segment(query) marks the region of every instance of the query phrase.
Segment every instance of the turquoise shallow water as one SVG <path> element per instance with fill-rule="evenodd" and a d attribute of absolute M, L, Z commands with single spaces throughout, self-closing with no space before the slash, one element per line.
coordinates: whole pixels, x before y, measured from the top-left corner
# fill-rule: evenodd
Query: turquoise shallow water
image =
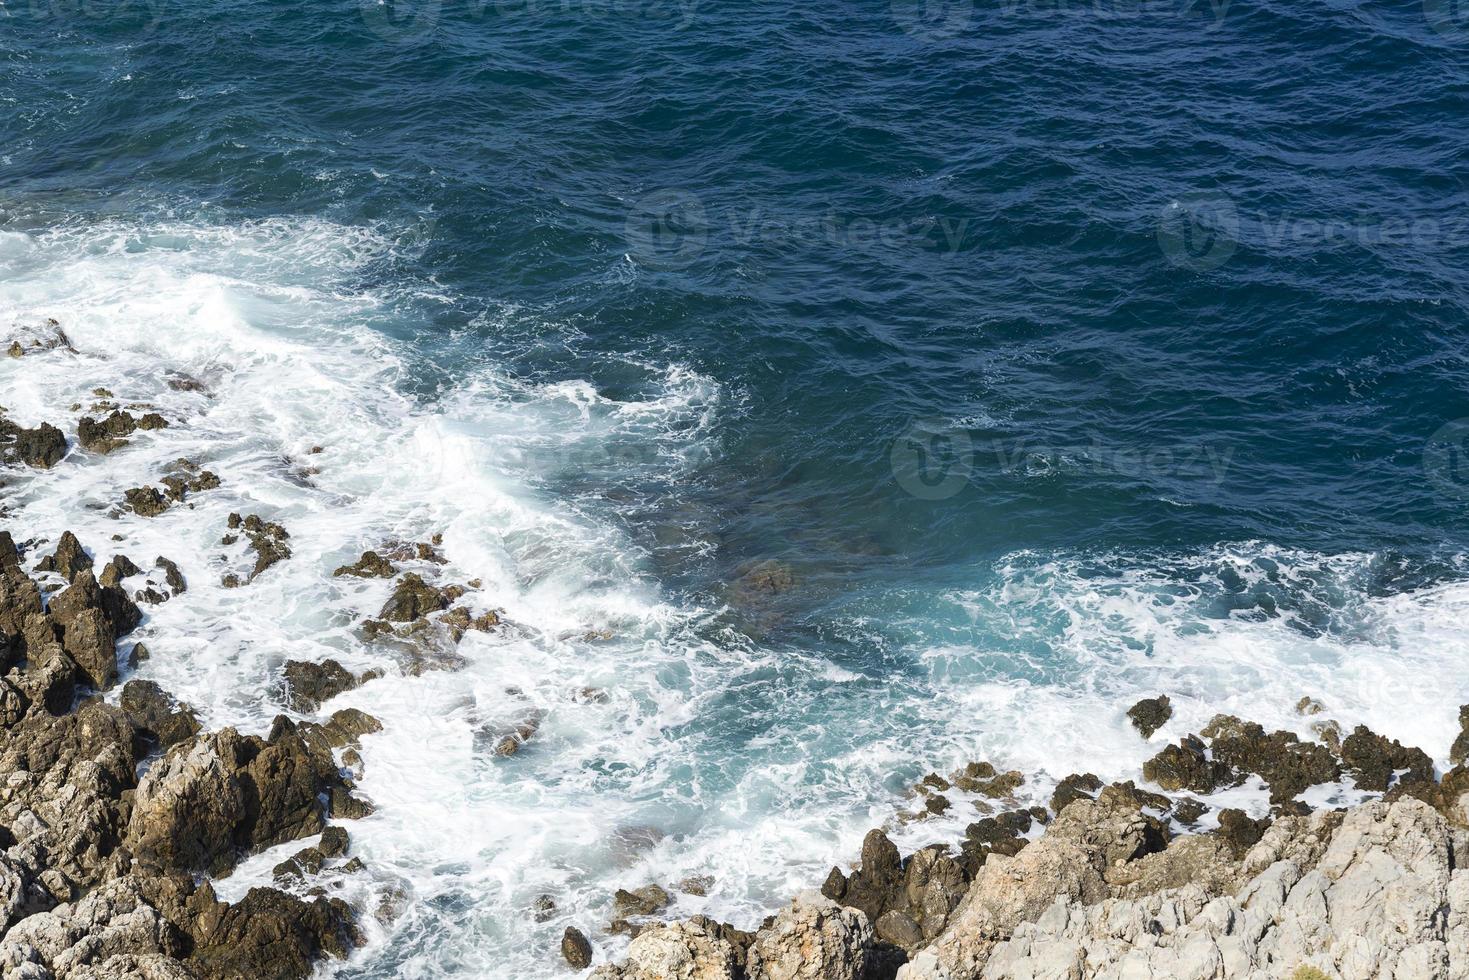
<path fill-rule="evenodd" d="M 611 888 L 643 877 L 714 873 L 709 910 L 752 920 L 899 809 L 905 780 L 985 753 L 1059 777 L 1075 764 L 1127 775 L 1143 757 L 1120 713 L 1139 693 L 1174 692 L 1183 726 L 1227 703 L 1285 725 L 1301 693 L 1442 755 L 1463 690 L 1416 691 L 1413 670 L 1459 675 L 1469 473 L 1461 468 L 1469 392 L 1466 338 L 1469 25 L 1442 3 L 684 3 L 521 0 L 487 3 L 35 3 L 0 7 L 0 326 L 95 317 L 87 333 L 146 387 L 146 355 L 190 369 L 236 369 L 241 397 L 273 383 L 273 404 L 219 424 L 217 454 L 258 443 L 261 460 L 325 430 L 411 461 L 401 472 L 363 455 L 335 488 L 360 523 L 335 525 L 260 464 L 258 497 L 318 514 L 324 555 L 377 518 L 408 534 L 452 518 L 449 552 L 466 578 L 498 569 L 503 601 L 535 628 L 525 647 L 482 650 L 471 667 L 481 702 L 514 683 L 546 699 L 575 679 L 618 691 L 610 706 L 561 707 L 517 769 L 449 766 L 457 802 L 435 818 L 409 793 L 359 836 L 379 861 L 413 877 L 421 902 L 346 969 L 363 976 L 550 975 L 548 936 L 603 915 Z M 469 812 L 485 839 L 394 849 L 407 827 L 452 826 Z M 64 376 L 33 385 L 13 374 L 5 404 L 66 405 Z M 605 842 L 618 827 L 654 827 L 663 844 L 632 859 Z M 565 892 L 563 919 L 520 922 L 538 888 Z M 221 695 L 215 722 L 264 725 L 269 710 Z M 442 722 L 454 746 L 461 708 L 436 701 L 398 707 Z M 432 724 L 422 758 L 382 754 L 380 772 L 436 765 Z M 303 614 L 278 643 L 316 642 L 325 626 Z M 610 631 L 603 646 L 565 640 L 577 628 Z M 174 685 L 212 700 L 205 680 L 180 672 Z"/>

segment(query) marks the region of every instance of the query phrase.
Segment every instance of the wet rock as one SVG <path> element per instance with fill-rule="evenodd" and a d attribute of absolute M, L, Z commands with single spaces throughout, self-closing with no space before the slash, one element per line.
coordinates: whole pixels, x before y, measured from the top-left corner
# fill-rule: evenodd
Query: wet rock
<path fill-rule="evenodd" d="M 120 627 L 124 632 L 135 626 L 140 616 L 127 598 L 106 597 L 111 601 L 104 602 L 104 593 L 89 569 L 82 569 L 70 586 L 51 600 L 49 610 L 51 618 L 60 629 L 63 648 L 80 669 L 86 680 L 99 690 L 109 689 L 117 679 L 116 642 Z M 126 603 L 130 611 L 124 612 L 117 602 Z"/>
<path fill-rule="evenodd" d="M 1377 735 L 1364 726 L 1359 725 L 1341 744 L 1342 763 L 1353 776 L 1355 785 L 1360 789 L 1382 792 L 1387 790 L 1396 772 L 1406 770 L 1398 779 L 1402 782 L 1417 782 L 1432 781 L 1434 772 L 1432 760 L 1421 749 L 1403 746 L 1400 742 Z"/>
<path fill-rule="evenodd" d="M 140 516 L 147 517 L 156 517 L 168 510 L 172 502 L 151 485 L 125 490 L 124 499 L 126 507 Z"/>
<path fill-rule="evenodd" d="M 166 558 L 159 556 L 155 562 L 155 567 L 163 570 L 166 583 L 174 595 L 182 594 L 187 591 L 187 583 L 176 563 Z"/>
<path fill-rule="evenodd" d="M 554 917 L 557 907 L 552 896 L 544 894 L 537 897 L 532 906 L 534 919 L 538 922 L 545 922 Z"/>
<path fill-rule="evenodd" d="M 366 551 L 355 564 L 340 566 L 332 574 L 337 577 L 348 576 L 367 578 L 392 578 L 396 573 L 396 569 L 391 562 L 380 556 L 374 551 Z"/>
<path fill-rule="evenodd" d="M 410 572 L 403 575 L 396 585 L 392 595 L 379 614 L 379 618 L 391 622 L 406 623 L 415 621 L 431 613 L 443 610 L 448 604 L 442 594 L 423 580 L 418 574 Z"/>
<path fill-rule="evenodd" d="M 107 588 L 118 587 L 122 580 L 140 574 L 141 570 L 126 555 L 116 555 L 106 565 L 99 579 L 99 584 Z"/>
<path fill-rule="evenodd" d="M 335 712 L 321 730 L 331 748 L 341 748 L 347 746 L 358 746 L 361 736 L 382 731 L 383 726 L 376 718 L 358 709 L 348 708 Z"/>
<path fill-rule="evenodd" d="M 847 879 L 842 904 L 861 910 L 870 922 L 879 918 L 901 888 L 903 877 L 901 857 L 897 847 L 879 828 L 868 831 L 863 841 L 860 868 Z"/>
<path fill-rule="evenodd" d="M 37 571 L 52 572 L 60 575 L 69 582 L 80 571 L 93 568 L 93 561 L 74 534 L 70 531 L 65 531 L 62 535 L 57 548 L 53 554 L 42 559 L 37 565 Z"/>
<path fill-rule="evenodd" d="M 100 422 L 90 416 L 82 418 L 78 425 L 78 441 L 83 448 L 89 451 L 101 453 L 108 453 L 126 444 L 125 436 L 131 433 L 135 428 L 132 417 L 126 413 L 116 412 Z"/>
<path fill-rule="evenodd" d="M 678 884 L 678 889 L 686 894 L 702 897 L 707 895 L 714 882 L 713 877 L 706 875 L 696 875 L 682 879 Z"/>
<path fill-rule="evenodd" d="M 961 846 L 961 858 L 966 872 L 972 876 L 986 861 L 991 854 L 1014 856 L 1029 843 L 1022 835 L 1028 832 L 1033 824 L 1032 815 L 1025 810 L 1016 810 L 981 819 L 967 826 Z"/>
<path fill-rule="evenodd" d="M 1340 770 L 1331 751 L 1318 743 L 1301 741 L 1293 732 L 1279 731 L 1267 734 L 1261 725 L 1220 714 L 1201 733 L 1211 740 L 1211 751 L 1216 762 L 1236 770 L 1258 775 L 1270 785 L 1270 802 L 1277 803 L 1292 799 L 1311 786 L 1334 781 L 1340 777 Z"/>
<path fill-rule="evenodd" d="M 248 547 L 256 553 L 256 560 L 247 580 L 252 581 L 272 566 L 291 557 L 292 553 L 288 544 L 289 534 L 283 526 L 278 523 L 264 521 L 256 515 L 249 515 L 240 522 L 249 543 Z"/>
<path fill-rule="evenodd" d="M 1170 700 L 1165 694 L 1155 698 L 1141 699 L 1128 710 L 1127 714 L 1133 725 L 1145 739 L 1150 738 L 1153 733 L 1170 719 L 1173 712 Z"/>
<path fill-rule="evenodd" d="M 4 459 L 23 463 L 34 468 L 49 469 L 57 464 L 66 455 L 67 443 L 61 430 L 45 422 L 35 428 L 28 429 L 17 426 L 0 417 L 0 446 L 4 451 Z"/>
<path fill-rule="evenodd" d="M 1058 814 L 1070 803 L 1077 799 L 1092 799 L 1103 786 L 1101 779 L 1092 773 L 1074 773 L 1062 779 L 1053 794 L 1050 803 L 1052 811 Z"/>
<path fill-rule="evenodd" d="M 626 917 L 652 915 L 667 907 L 672 899 L 665 890 L 656 884 L 650 884 L 634 890 L 617 889 L 613 899 L 613 917 L 621 919 Z"/>
<path fill-rule="evenodd" d="M 507 728 L 492 729 L 486 732 L 487 740 L 492 743 L 492 750 L 496 756 L 507 757 L 515 755 L 537 732 L 544 717 L 544 711 L 540 709 L 530 709 L 522 718 Z"/>
<path fill-rule="evenodd" d="M 866 916 L 851 908 L 844 908 L 815 892 L 808 892 L 799 896 L 776 916 L 774 923 L 758 932 L 747 953 L 746 973 L 753 980 L 805 980 L 810 977 L 825 980 L 862 980 L 875 942 L 873 929 Z"/>
<path fill-rule="evenodd" d="M 329 752 L 314 751 L 289 720 L 279 717 L 268 740 L 243 736 L 229 728 L 178 744 L 152 766 L 137 788 L 127 840 L 137 858 L 166 871 L 220 873 L 230 870 L 241 854 L 320 833 L 325 826 L 326 811 L 320 800 L 341 787 L 340 775 Z"/>
<path fill-rule="evenodd" d="M 575 969 L 585 969 L 591 965 L 592 959 L 592 947 L 587 937 L 579 930 L 573 927 L 567 927 L 561 940 L 560 947 L 561 953 L 566 962 Z"/>
<path fill-rule="evenodd" d="M 1196 799 L 1186 797 L 1176 802 L 1173 808 L 1172 814 L 1175 819 L 1186 826 L 1193 826 L 1209 810 L 1208 806 Z"/>
<path fill-rule="evenodd" d="M 992 764 L 983 761 L 968 763 L 964 769 L 950 775 L 954 787 L 967 792 L 977 793 L 995 799 L 1006 799 L 1012 797 L 1017 789 L 1024 783 L 1024 775 L 1018 771 L 998 772 Z"/>
<path fill-rule="evenodd" d="M 1185 790 L 1196 793 L 1212 793 L 1221 787 L 1235 784 L 1238 778 L 1228 765 L 1210 759 L 1206 745 L 1194 735 L 1188 735 L 1176 744 L 1167 746 L 1143 765 L 1143 777 L 1169 791 Z"/>
<path fill-rule="evenodd" d="M 154 681 L 131 680 L 123 688 L 120 700 L 121 707 L 138 730 L 165 749 L 196 736 L 202 727 L 191 708 L 179 704 Z"/>
<path fill-rule="evenodd" d="M 294 710 L 304 713 L 314 712 L 325 702 L 360 685 L 365 678 L 361 678 L 349 671 L 333 658 L 319 663 L 300 661 L 288 661 L 284 666 L 284 696 L 286 704 Z"/>

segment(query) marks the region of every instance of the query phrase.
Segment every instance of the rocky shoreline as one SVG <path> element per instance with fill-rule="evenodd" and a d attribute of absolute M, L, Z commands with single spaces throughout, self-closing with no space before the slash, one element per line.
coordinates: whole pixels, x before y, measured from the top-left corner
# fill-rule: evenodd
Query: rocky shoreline
<path fill-rule="evenodd" d="M 962 841 L 935 844 L 904 857 L 881 828 L 869 832 L 854 870 L 833 869 L 822 887 L 803 893 L 751 934 L 703 917 L 642 927 L 621 963 L 597 967 L 596 980 L 940 980 L 1110 977 L 1322 980 L 1469 977 L 1469 794 L 1469 706 L 1464 706 L 1451 769 L 1439 778 L 1428 754 L 1358 727 L 1344 737 L 1335 722 L 1316 721 L 1319 743 L 1220 714 L 1198 734 L 1166 746 L 1144 765 L 1144 777 L 1163 792 L 1078 772 L 1060 781 L 1047 807 L 1021 805 L 1012 794 L 1025 777 L 979 762 L 947 777 L 932 773 L 914 788 L 923 805 L 906 820 L 949 810 L 951 790 L 977 791 L 995 802 L 994 813 L 969 824 Z M 1260 780 L 1272 805 L 1268 816 L 1253 818 L 1238 808 L 1213 808 L 1194 797 Z M 1332 783 L 1373 798 L 1354 806 L 1314 808 L 1299 797 L 1308 789 Z M 1128 713 L 1142 737 L 1149 738 L 1172 713 L 1166 696 L 1139 702 Z M 579 934 L 563 946 L 573 964 L 581 966 Z M 1296 710 L 1310 717 L 1323 711 L 1316 700 L 1304 697 Z"/>
<path fill-rule="evenodd" d="M 1323 704 L 1304 696 L 1296 708 L 1312 740 L 1225 714 L 1156 752 L 1142 767 L 1142 785 L 1073 772 L 1044 800 L 1025 796 L 1026 774 L 982 761 L 922 778 L 893 824 L 908 827 L 974 807 L 965 834 L 903 855 L 883 828 L 868 832 L 854 867 L 837 868 L 751 932 L 703 916 L 669 921 L 670 893 L 656 883 L 615 894 L 607 932 L 632 937 L 622 963 L 606 963 L 587 933 L 568 927 L 559 948 L 544 950 L 546 972 L 588 970 L 599 980 L 946 980 L 1022 977 L 1469 977 L 1469 731 L 1468 705 L 1445 773 L 1424 750 L 1328 720 Z M 303 978 L 362 943 L 364 915 L 391 921 L 394 902 L 368 909 L 347 904 L 334 885 L 365 870 L 342 823 L 372 814 L 372 803 L 355 790 L 363 768 L 360 739 L 383 726 L 356 708 L 321 714 L 330 699 L 383 676 L 328 660 L 284 662 L 271 698 L 284 709 L 264 736 L 204 727 L 197 712 L 151 681 L 122 678 L 153 654 L 132 638 L 145 612 L 189 592 L 184 570 L 164 555 L 140 564 L 124 553 L 127 537 L 85 542 L 61 527 L 0 529 L 0 978 L 7 980 Z M 353 626 L 361 640 L 391 650 L 405 673 L 455 668 L 464 634 L 501 628 L 501 616 L 469 601 L 481 584 L 444 582 L 439 537 L 422 542 L 387 541 L 327 575 L 392 583 L 386 604 Z M 107 455 L 186 420 L 117 401 L 101 387 L 74 426 L 18 426 L 0 410 L 0 466 L 43 475 L 72 453 Z M 219 515 L 219 587 L 244 590 L 293 555 L 290 530 L 260 514 Z M 182 458 L 141 487 L 118 486 L 109 517 L 147 523 L 222 486 L 221 476 Z M 272 869 L 278 887 L 255 887 L 235 902 L 220 901 L 212 884 L 250 856 L 297 841 L 302 845 Z M 539 731 L 543 714 L 527 702 L 524 714 L 476 733 L 476 748 L 511 757 Z M 1173 714 L 1168 696 L 1140 700 L 1127 714 L 1141 738 L 1151 741 Z M 1247 784 L 1269 798 L 1270 813 L 1256 817 L 1215 798 Z M 55 343 L 10 348 L 12 358 L 71 347 L 57 327 Z M 745 576 L 767 591 L 784 586 L 770 566 Z M 675 888 L 698 896 L 709 883 L 691 878 Z M 169 385 L 191 392 L 202 382 L 176 377 Z M 1345 794 L 1356 806 L 1322 805 Z"/>
<path fill-rule="evenodd" d="M 286 980 L 310 976 L 324 958 L 343 958 L 362 941 L 361 915 L 390 920 L 397 910 L 390 901 L 364 913 L 335 895 L 337 879 L 364 871 L 342 822 L 369 815 L 373 805 L 354 790 L 362 768 L 359 738 L 382 729 L 379 721 L 357 709 L 342 709 L 317 722 L 279 714 L 265 736 L 203 729 L 196 711 L 150 681 L 120 677 L 153 655 L 131 638 L 148 607 L 170 602 L 189 590 L 180 565 L 161 555 L 145 569 L 123 552 L 124 533 L 95 551 L 68 530 L 14 527 L 0 531 L 0 975 L 7 980 Z M 403 647 L 405 660 L 426 669 L 452 663 L 452 647 L 467 630 L 493 630 L 499 616 L 455 604 L 475 587 L 433 583 L 441 559 L 434 542 L 390 542 L 335 574 L 394 579 L 391 597 L 380 613 L 358 625 L 363 637 Z M 143 406 L 122 406 L 101 388 L 71 438 L 56 425 L 19 426 L 0 409 L 0 490 L 7 486 L 6 468 L 45 477 L 70 453 L 111 455 L 137 436 L 177 424 Z M 220 532 L 224 588 L 244 588 L 292 555 L 287 528 L 257 516 L 232 514 Z M 122 490 L 110 514 L 117 521 L 150 520 L 222 485 L 219 476 L 182 458 L 153 484 Z M 274 696 L 294 713 L 310 717 L 327 700 L 380 675 L 352 673 L 329 661 L 286 661 Z M 275 887 L 254 887 L 236 902 L 219 901 L 210 879 L 227 876 L 247 857 L 297 840 L 305 845 L 274 868 Z M 55 343 L 12 344 L 11 358 L 71 347 L 58 327 Z M 534 730 L 524 725 L 503 734 L 502 754 L 512 754 Z"/>

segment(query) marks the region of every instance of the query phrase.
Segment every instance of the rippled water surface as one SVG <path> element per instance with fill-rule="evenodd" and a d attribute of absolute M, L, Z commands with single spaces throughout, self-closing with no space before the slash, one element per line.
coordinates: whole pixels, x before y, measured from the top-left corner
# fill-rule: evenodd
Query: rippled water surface
<path fill-rule="evenodd" d="M 1150 752 L 1122 716 L 1139 695 L 1169 692 L 1178 712 L 1156 741 L 1194 731 L 1219 709 L 1306 731 L 1291 707 L 1303 694 L 1444 759 L 1468 690 L 1469 625 L 1466 302 L 1469 297 L 1469 24 L 1448 4 L 1063 2 L 590 0 L 69 3 L 0 5 L 0 340 L 62 325 L 80 353 L 0 359 L 0 402 L 17 420 L 66 422 L 99 385 L 181 421 L 106 459 L 75 454 L 49 475 L 11 477 L 0 498 L 19 537 L 76 530 L 91 548 L 173 556 L 192 586 L 143 624 L 153 658 L 139 668 L 222 725 L 263 732 L 281 707 L 273 688 L 284 660 L 330 658 L 388 675 L 326 705 L 367 709 L 386 726 L 362 748 L 375 814 L 349 828 L 368 871 L 332 885 L 368 908 L 369 945 L 328 971 L 347 978 L 548 977 L 564 972 L 554 947 L 567 924 L 591 933 L 604 960 L 624 942 L 602 933 L 614 888 L 711 876 L 707 897 L 678 893 L 675 913 L 709 912 L 745 927 L 855 853 L 863 831 L 911 807 L 902 790 L 924 772 L 982 758 L 1027 771 L 1034 793 L 1076 768 L 1133 778 Z M 507 627 L 463 641 L 460 669 L 413 673 L 354 629 L 383 602 L 389 584 L 330 578 L 365 548 L 442 533 L 447 581 L 482 580 L 476 607 L 502 609 Z M 225 590 L 219 535 L 230 511 L 256 512 L 289 526 L 295 555 L 244 590 Z M 107 504 L 181 455 L 205 460 L 225 486 L 153 521 L 108 518 Z M 512 759 L 486 751 L 483 733 L 534 713 L 541 728 Z M 951 815 L 895 829 L 906 848 L 946 837 L 974 816 L 963 799 Z M 267 878 L 280 855 L 262 855 L 219 886 L 229 896 Z M 180 373 L 207 381 L 208 393 L 169 386 Z M 529 911 L 543 893 L 558 905 L 544 922 Z"/>

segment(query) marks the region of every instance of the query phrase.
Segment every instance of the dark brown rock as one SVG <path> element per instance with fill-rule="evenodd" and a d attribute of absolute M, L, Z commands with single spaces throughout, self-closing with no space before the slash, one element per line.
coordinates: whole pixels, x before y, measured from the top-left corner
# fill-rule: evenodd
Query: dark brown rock
<path fill-rule="evenodd" d="M 1231 851 L 1237 859 L 1242 858 L 1249 849 L 1261 839 L 1271 822 L 1268 818 L 1252 819 L 1239 809 L 1225 809 L 1219 813 L 1219 835 L 1228 845 Z"/>
<path fill-rule="evenodd" d="M 99 578 L 99 584 L 105 587 L 118 587 L 123 579 L 140 574 L 141 570 L 126 555 L 116 555 L 108 562 Z"/>
<path fill-rule="evenodd" d="M 1219 715 L 1200 733 L 1211 740 L 1211 750 L 1215 761 L 1232 769 L 1258 775 L 1269 784 L 1271 803 L 1277 803 L 1294 798 L 1310 786 L 1337 780 L 1341 774 L 1335 758 L 1329 749 L 1315 742 L 1302 742 L 1294 733 L 1283 731 L 1268 733 L 1258 724 L 1243 721 L 1233 716 Z"/>
<path fill-rule="evenodd" d="M 166 749 L 197 735 L 202 728 L 193 711 L 186 706 L 180 705 L 153 681 L 131 680 L 123 688 L 120 700 L 121 706 L 135 726 L 144 734 Z"/>
<path fill-rule="evenodd" d="M 305 713 L 314 712 L 326 701 L 358 686 L 362 681 L 333 658 L 320 663 L 289 661 L 284 665 L 285 697 L 286 704 L 294 710 Z"/>
<path fill-rule="evenodd" d="M 1359 725 L 1341 744 L 1342 763 L 1353 776 L 1355 785 L 1360 789 L 1382 792 L 1387 790 L 1396 771 L 1407 770 L 1400 778 L 1400 782 L 1432 781 L 1434 772 L 1432 760 L 1422 750 L 1415 747 L 1406 747 L 1397 741 L 1377 735 L 1364 726 Z"/>
<path fill-rule="evenodd" d="M 1158 697 L 1140 700 L 1127 711 L 1127 715 L 1145 740 L 1150 738 L 1153 733 L 1170 719 L 1173 713 L 1170 700 L 1165 694 Z"/>
<path fill-rule="evenodd" d="M 418 574 L 410 572 L 402 576 L 397 583 L 392 595 L 379 614 L 379 618 L 391 622 L 408 623 L 444 609 L 449 604 L 439 591 L 426 583 Z"/>
<path fill-rule="evenodd" d="M 42 559 L 36 566 L 37 571 L 56 573 L 71 582 L 79 571 L 93 568 L 93 560 L 70 530 L 63 532 L 57 548 L 53 554 Z"/>
<path fill-rule="evenodd" d="M 1143 777 L 1169 791 L 1185 790 L 1197 793 L 1211 793 L 1223 786 L 1234 785 L 1238 778 L 1226 764 L 1209 760 L 1205 744 L 1194 735 L 1184 737 L 1179 743 L 1167 746 L 1143 765 Z"/>
<path fill-rule="evenodd" d="M 1074 773 L 1061 780 L 1052 796 L 1050 805 L 1053 812 L 1058 814 L 1070 803 L 1078 799 L 1092 799 L 1103 786 L 1101 779 L 1092 773 Z"/>
<path fill-rule="evenodd" d="M 562 955 L 566 962 L 575 969 L 580 970 L 588 968 L 592 961 L 592 947 L 586 936 L 580 931 L 573 927 L 567 927 L 563 935 L 560 946 Z"/>
<path fill-rule="evenodd" d="M 366 578 L 392 578 L 396 573 L 396 569 L 393 564 L 373 551 L 366 551 L 355 564 L 339 567 L 333 572 L 333 576 L 350 576 Z"/>
<path fill-rule="evenodd" d="M 155 567 L 162 569 L 165 575 L 165 580 L 174 595 L 182 594 L 187 591 L 187 583 L 176 563 L 164 557 L 159 556 L 155 562 Z"/>

